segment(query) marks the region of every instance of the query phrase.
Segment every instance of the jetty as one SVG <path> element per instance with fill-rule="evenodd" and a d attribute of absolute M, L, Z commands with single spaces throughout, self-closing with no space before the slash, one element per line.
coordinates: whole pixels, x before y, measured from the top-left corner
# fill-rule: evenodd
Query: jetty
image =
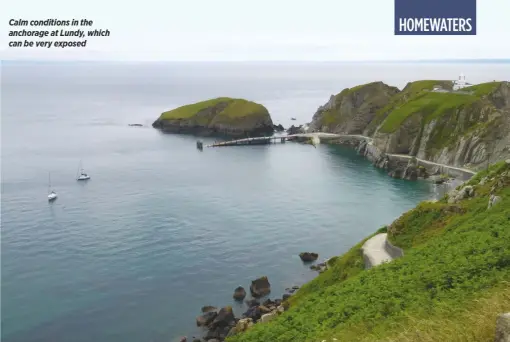
<path fill-rule="evenodd" d="M 359 135 L 346 135 L 330 133 L 316 132 L 318 133 L 306 133 L 287 135 L 264 137 L 260 137 L 246 138 L 234 140 L 218 142 L 205 146 L 208 147 L 221 147 L 232 146 L 255 145 L 260 145 L 280 143 L 285 143 L 286 141 L 297 140 L 310 139 L 317 138 L 321 140 L 333 139 L 342 138 L 348 138 L 366 140 L 370 143 L 372 142 L 372 138 Z"/>

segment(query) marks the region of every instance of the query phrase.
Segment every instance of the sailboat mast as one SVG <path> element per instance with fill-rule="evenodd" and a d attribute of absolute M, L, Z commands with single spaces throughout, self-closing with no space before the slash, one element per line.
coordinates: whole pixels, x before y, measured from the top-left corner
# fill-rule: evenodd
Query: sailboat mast
<path fill-rule="evenodd" d="M 81 161 L 80 159 L 79 165 L 76 176 L 76 179 L 80 178 L 79 177 L 80 172 L 81 168 Z"/>

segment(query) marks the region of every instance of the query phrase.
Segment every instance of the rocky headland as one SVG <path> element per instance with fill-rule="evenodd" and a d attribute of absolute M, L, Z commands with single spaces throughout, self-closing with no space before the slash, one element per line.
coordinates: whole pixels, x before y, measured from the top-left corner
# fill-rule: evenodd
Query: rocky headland
<path fill-rule="evenodd" d="M 152 124 L 153 127 L 167 133 L 176 133 L 191 134 L 203 136 L 210 136 L 251 137 L 272 135 L 275 130 L 282 131 L 283 127 L 280 125 L 274 125 L 268 110 L 262 105 L 257 103 L 241 99 L 222 97 L 179 107 L 161 114 L 159 118 Z"/>
<path fill-rule="evenodd" d="M 336 95 L 332 95 L 326 104 L 318 108 L 309 125 L 309 131 L 366 136 L 366 140 L 343 138 L 327 140 L 331 143 L 351 145 L 373 162 L 378 167 L 386 169 L 391 177 L 411 179 L 425 178 L 432 174 L 440 175 L 450 171 L 435 164 L 445 165 L 477 171 L 482 169 L 490 163 L 510 157 L 510 83 L 505 81 L 485 83 L 465 88 L 460 91 L 452 91 L 452 81 L 430 80 L 409 82 L 402 90 L 379 81 L 346 89 Z M 417 163 L 417 160 L 431 161 L 430 165 Z"/>

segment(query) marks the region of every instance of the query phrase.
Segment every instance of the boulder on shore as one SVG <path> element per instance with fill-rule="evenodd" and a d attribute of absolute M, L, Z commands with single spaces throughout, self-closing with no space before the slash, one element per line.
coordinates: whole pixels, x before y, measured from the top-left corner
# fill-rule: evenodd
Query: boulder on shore
<path fill-rule="evenodd" d="M 303 262 L 311 262 L 317 260 L 319 256 L 317 253 L 303 252 L 299 254 L 300 257 Z"/>
<path fill-rule="evenodd" d="M 196 322 L 197 326 L 208 326 L 216 317 L 218 315 L 216 311 L 210 311 L 205 313 L 200 316 L 196 317 Z"/>
<path fill-rule="evenodd" d="M 251 300 L 246 300 L 246 303 L 249 308 L 260 305 L 260 302 L 256 299 L 249 299 Z"/>
<path fill-rule="evenodd" d="M 270 284 L 267 277 L 263 275 L 263 277 L 257 279 L 253 281 L 250 287 L 250 290 L 253 297 L 261 297 L 266 295 L 270 293 Z"/>
<path fill-rule="evenodd" d="M 227 306 L 219 310 L 217 315 L 211 323 L 209 328 L 223 327 L 228 326 L 234 324 L 235 326 L 235 319 L 233 311 L 231 306 Z"/>
<path fill-rule="evenodd" d="M 217 312 L 217 308 L 213 306 L 203 306 L 201 310 L 203 314 L 204 313 L 210 312 L 212 311 Z"/>
<path fill-rule="evenodd" d="M 235 289 L 233 296 L 234 299 L 240 301 L 244 300 L 245 296 L 246 298 L 246 293 L 245 289 L 241 286 L 240 286 Z"/>

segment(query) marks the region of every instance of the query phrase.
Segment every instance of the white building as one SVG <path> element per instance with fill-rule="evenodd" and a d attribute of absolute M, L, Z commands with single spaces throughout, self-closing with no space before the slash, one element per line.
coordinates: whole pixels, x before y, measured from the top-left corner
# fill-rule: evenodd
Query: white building
<path fill-rule="evenodd" d="M 459 90 L 463 88 L 473 85 L 465 81 L 465 75 L 464 75 L 461 73 L 458 79 L 458 80 L 453 81 L 453 90 Z"/>

